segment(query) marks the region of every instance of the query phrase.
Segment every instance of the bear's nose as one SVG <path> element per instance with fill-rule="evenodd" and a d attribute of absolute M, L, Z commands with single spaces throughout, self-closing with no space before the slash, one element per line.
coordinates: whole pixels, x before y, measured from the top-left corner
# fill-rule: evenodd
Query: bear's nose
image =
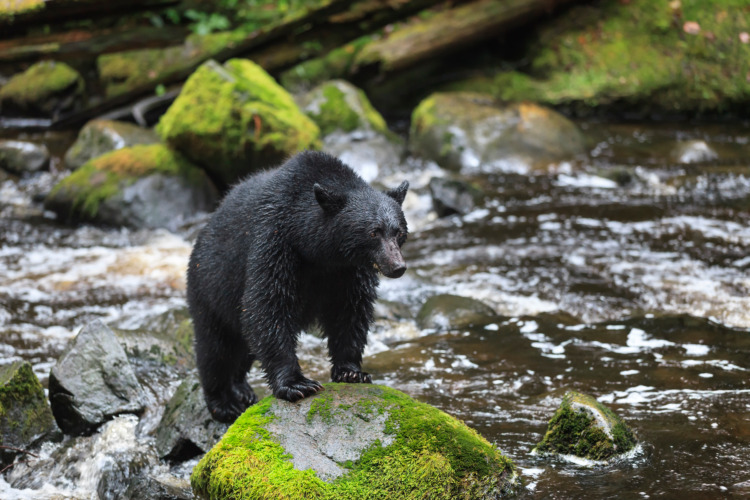
<path fill-rule="evenodd" d="M 406 269 L 407 269 L 405 264 L 404 264 L 390 270 L 388 274 L 386 274 L 387 277 L 395 279 L 400 277 L 405 273 Z"/>

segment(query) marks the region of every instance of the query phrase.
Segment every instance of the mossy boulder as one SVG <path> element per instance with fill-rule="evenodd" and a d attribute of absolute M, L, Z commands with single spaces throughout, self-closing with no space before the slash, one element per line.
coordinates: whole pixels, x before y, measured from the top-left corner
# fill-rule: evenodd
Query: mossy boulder
<path fill-rule="evenodd" d="M 534 169 L 545 169 L 550 163 L 573 159 L 577 155 L 585 153 L 583 136 L 575 124 L 555 111 L 527 102 L 500 104 L 489 95 L 469 92 L 434 93 L 421 102 L 413 112 L 410 133 L 410 149 L 415 154 L 436 162 L 443 168 L 468 172 L 512 171 L 526 173 Z"/>
<path fill-rule="evenodd" d="M 422 329 L 429 329 L 442 330 L 463 328 L 474 325 L 482 325 L 490 323 L 497 314 L 494 309 L 481 301 L 467 297 L 448 294 L 440 294 L 428 298 L 420 309 L 417 315 L 417 325 Z"/>
<path fill-rule="evenodd" d="M 79 104 L 84 92 L 84 82 L 80 74 L 74 69 L 64 63 L 51 61 L 43 61 L 33 65 L 23 72 L 12 77 L 0 90 L 0 110 L 5 115 L 56 116 L 62 112 L 72 110 Z"/>
<path fill-rule="evenodd" d="M 219 184 L 226 186 L 253 171 L 280 163 L 285 158 L 303 149 L 318 149 L 320 130 L 314 122 L 300 111 L 290 94 L 281 87 L 259 66 L 249 60 L 231 59 L 222 66 L 211 60 L 199 67 L 187 81 L 178 97 L 159 122 L 157 130 L 166 142 L 206 169 Z"/>
<path fill-rule="evenodd" d="M 140 127 L 131 123 L 108 120 L 101 120 L 97 119 L 89 122 L 80 130 L 76 140 L 67 151 L 64 158 L 67 167 L 73 169 L 79 168 L 89 161 L 111 151 L 139 144 L 154 144 L 159 142 L 159 137 L 153 130 Z"/>
<path fill-rule="evenodd" d="M 394 389 L 368 384 L 324 384 L 325 391 L 298 403 L 291 403 L 268 397 L 248 409 L 230 428 L 222 439 L 194 468 L 190 481 L 195 492 L 200 498 L 223 499 L 339 499 L 388 498 L 471 499 L 498 498 L 512 494 L 518 483 L 515 467 L 499 450 L 461 422 L 435 408 L 417 401 Z"/>
<path fill-rule="evenodd" d="M 571 391 L 564 396 L 562 403 L 549 422 L 547 430 L 542 440 L 536 447 L 534 451 L 542 454 L 571 455 L 595 461 L 606 461 L 633 449 L 637 443 L 636 437 L 620 417 L 590 396 Z"/>
<path fill-rule="evenodd" d="M 21 175 L 33 173 L 42 170 L 48 166 L 50 157 L 49 152 L 44 144 L 38 144 L 24 141 L 8 140 L 0 140 L 0 168 L 17 175 Z"/>
<path fill-rule="evenodd" d="M 55 428 L 53 416 L 42 386 L 28 362 L 17 361 L 0 367 L 0 442 L 3 446 L 23 449 L 27 449 L 52 432 Z M 16 453 L 13 449 L 3 448 L 0 452 L 0 463 L 4 465 L 12 461 Z"/>
<path fill-rule="evenodd" d="M 339 158 L 351 167 L 368 182 L 374 181 L 384 172 L 398 165 L 403 153 L 403 145 L 401 140 L 389 130 L 383 117 L 372 105 L 362 90 L 343 80 L 332 80 L 318 86 L 299 98 L 301 108 L 319 127 L 323 134 L 323 149 Z"/>
<path fill-rule="evenodd" d="M 91 160 L 56 185 L 45 200 L 45 207 L 55 212 L 61 219 L 91 221 L 114 226 L 125 226 L 139 228 L 153 228 L 162 227 L 173 229 L 200 212 L 211 211 L 218 196 L 216 189 L 203 170 L 193 165 L 180 154 L 161 144 L 136 146 L 120 149 Z"/>
<path fill-rule="evenodd" d="M 530 64 L 521 71 L 501 72 L 490 78 L 482 77 L 452 87 L 490 92 L 497 98 L 512 100 L 530 100 L 552 106 L 562 106 L 582 115 L 598 112 L 619 112 L 631 117 L 686 113 L 737 113 L 740 117 L 750 106 L 750 45 L 742 34 L 750 31 L 746 0 L 688 0 L 657 2 L 650 0 L 606 0 L 575 7 L 548 23 L 530 38 L 532 42 L 526 53 Z"/>

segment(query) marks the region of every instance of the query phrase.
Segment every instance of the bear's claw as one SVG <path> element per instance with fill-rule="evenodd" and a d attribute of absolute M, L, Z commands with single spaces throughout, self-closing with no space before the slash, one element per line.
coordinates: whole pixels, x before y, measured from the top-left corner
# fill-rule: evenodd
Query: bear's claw
<path fill-rule="evenodd" d="M 295 402 L 306 397 L 311 396 L 323 390 L 322 385 L 316 381 L 302 377 L 302 378 L 288 384 L 282 385 L 275 390 L 274 389 L 274 394 L 277 398 L 286 400 L 291 402 Z"/>
<path fill-rule="evenodd" d="M 331 378 L 333 382 L 354 383 L 372 383 L 372 378 L 370 374 L 365 372 L 343 368 L 333 368 Z"/>

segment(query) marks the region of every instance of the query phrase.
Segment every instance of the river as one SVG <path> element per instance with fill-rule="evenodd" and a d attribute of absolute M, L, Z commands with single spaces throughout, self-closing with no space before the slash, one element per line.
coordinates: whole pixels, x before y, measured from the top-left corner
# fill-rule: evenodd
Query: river
<path fill-rule="evenodd" d="M 404 205 L 412 234 L 404 248 L 409 270 L 401 280 L 382 280 L 381 298 L 408 306 L 407 318 L 377 320 L 363 364 L 376 382 L 392 386 L 466 421 L 516 462 L 524 481 L 521 498 L 713 498 L 750 496 L 750 165 L 750 125 L 628 124 L 580 123 L 590 142 L 589 157 L 540 173 L 498 172 L 473 176 L 486 195 L 484 204 L 467 215 L 436 218 L 426 186 L 430 176 L 444 174 L 435 166 L 410 158 L 378 179 L 389 186 L 408 178 L 413 188 Z M 56 161 L 52 171 L 26 180 L 7 179 L 0 183 L 0 350 L 2 363 L 27 359 L 44 384 L 65 343 L 88 321 L 99 317 L 112 328 L 135 331 L 166 312 L 185 309 L 185 267 L 196 231 L 205 219 L 195 221 L 175 232 L 63 226 L 41 208 L 38 198 L 62 174 Z M 36 468 L 33 460 L 13 467 L 0 480 L 0 499 L 96 498 L 101 476 L 117 453 L 138 453 L 152 445 L 151 425 L 139 425 L 135 417 L 119 417 L 94 436 L 45 445 L 38 453 L 40 463 L 64 446 L 66 459 Z M 606 466 L 531 455 L 562 395 L 571 388 L 594 396 L 617 412 L 634 430 L 641 443 L 628 457 Z M 420 329 L 413 318 L 426 299 L 442 292 L 480 299 L 498 312 L 488 323 L 465 328 Z M 305 333 L 299 346 L 303 370 L 325 381 L 325 342 Z M 718 159 L 689 165 L 670 157 L 677 141 L 702 140 L 718 153 Z M 161 472 L 186 479 L 195 460 L 181 465 L 150 464 Z M 249 376 L 260 395 L 267 394 L 256 366 Z M 163 383 L 163 399 L 176 387 L 172 380 Z"/>

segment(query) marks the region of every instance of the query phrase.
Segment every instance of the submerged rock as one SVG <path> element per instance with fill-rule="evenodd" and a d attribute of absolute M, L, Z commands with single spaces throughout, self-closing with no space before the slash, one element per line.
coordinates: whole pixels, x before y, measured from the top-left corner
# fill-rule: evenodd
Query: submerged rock
<path fill-rule="evenodd" d="M 89 122 L 81 129 L 76 140 L 66 153 L 64 159 L 67 167 L 73 169 L 79 168 L 89 161 L 111 151 L 140 144 L 154 144 L 159 142 L 159 136 L 152 130 L 143 128 L 131 123 L 97 119 Z"/>
<path fill-rule="evenodd" d="M 117 226 L 125 226 L 137 228 L 160 228 L 176 229 L 180 224 L 199 213 L 211 211 L 218 196 L 217 190 L 203 171 L 189 162 L 179 154 L 160 144 L 134 146 L 115 151 L 90 161 L 57 184 L 45 200 L 45 207 L 64 219 L 91 221 Z"/>
<path fill-rule="evenodd" d="M 0 109 L 4 115 L 34 115 L 55 116 L 61 112 L 74 108 L 81 98 L 84 90 L 84 83 L 80 73 L 62 62 L 44 61 L 34 64 L 22 73 L 13 76 L 5 85 L 0 88 Z"/>
<path fill-rule="evenodd" d="M 320 131 L 316 124 L 299 110 L 291 95 L 281 87 L 259 66 L 249 60 L 233 59 L 222 65 L 209 60 L 190 76 L 177 99 L 162 117 L 157 127 L 162 138 L 193 161 L 203 166 L 218 183 L 228 185 L 251 172 L 280 163 L 284 159 L 302 149 L 318 149 Z"/>
<path fill-rule="evenodd" d="M 50 156 L 46 146 L 42 144 L 37 144 L 23 141 L 7 140 L 2 140 L 0 143 L 0 168 L 17 175 L 37 172 L 44 169 L 48 166 Z"/>
<path fill-rule="evenodd" d="M 141 388 L 123 349 L 110 329 L 100 321 L 96 320 L 86 325 L 69 343 L 50 373 L 49 384 L 49 397 L 53 413 L 60 428 L 67 434 L 86 434 L 117 415 L 142 412 L 144 408 Z"/>
<path fill-rule="evenodd" d="M 572 391 L 564 396 L 562 403 L 551 419 L 544 437 L 536 447 L 535 452 L 546 454 L 572 455 L 591 460 L 603 461 L 630 451 L 637 443 L 635 436 L 622 419 L 591 396 Z"/>
<path fill-rule="evenodd" d="M 496 314 L 494 309 L 481 301 L 467 297 L 445 294 L 439 294 L 427 299 L 417 314 L 417 325 L 422 329 L 428 329 L 445 330 L 453 328 L 463 328 L 473 325 L 483 325 L 489 323 Z"/>
<path fill-rule="evenodd" d="M 443 217 L 455 214 L 466 215 L 477 207 L 482 196 L 482 191 L 470 184 L 459 180 L 434 177 L 429 180 L 429 189 L 432 197 L 433 207 L 439 217 Z"/>
<path fill-rule="evenodd" d="M 474 499 L 497 498 L 514 491 L 518 483 L 514 465 L 500 451 L 463 423 L 433 407 L 417 401 L 394 389 L 368 384 L 324 384 L 325 391 L 295 404 L 268 397 L 248 409 L 230 428 L 225 436 L 194 468 L 191 481 L 194 491 L 203 498 L 223 499 L 280 498 L 298 499 L 319 498 L 387 498 L 391 499 L 420 498 L 439 499 L 470 498 Z"/>
<path fill-rule="evenodd" d="M 410 134 L 410 148 L 413 153 L 438 163 L 441 167 L 453 170 L 490 172 L 497 171 L 511 171 L 525 173 L 536 168 L 546 168 L 550 163 L 573 159 L 577 155 L 585 152 L 583 136 L 575 124 L 555 111 L 529 102 L 500 105 L 491 96 L 475 93 L 455 92 L 451 93 L 436 93 L 423 100 L 413 112 Z"/>
<path fill-rule="evenodd" d="M 206 452 L 218 442 L 222 435 L 226 432 L 228 425 L 213 420 L 207 408 L 198 377 L 194 373 L 181 383 L 174 395 L 167 405 L 156 431 L 156 439 L 155 446 L 160 457 L 171 460 L 182 461 Z"/>
<path fill-rule="evenodd" d="M 715 160 L 718 158 L 718 154 L 704 141 L 700 140 L 691 140 L 687 141 L 679 142 L 672 151 L 672 158 L 679 163 L 701 163 Z"/>
<path fill-rule="evenodd" d="M 7 365 L 0 367 L 0 442 L 3 446 L 21 449 L 28 449 L 55 429 L 53 416 L 41 385 L 28 362 L 17 361 Z M 4 465 L 12 461 L 17 452 L 3 447 L 0 451 L 0 464 Z"/>

